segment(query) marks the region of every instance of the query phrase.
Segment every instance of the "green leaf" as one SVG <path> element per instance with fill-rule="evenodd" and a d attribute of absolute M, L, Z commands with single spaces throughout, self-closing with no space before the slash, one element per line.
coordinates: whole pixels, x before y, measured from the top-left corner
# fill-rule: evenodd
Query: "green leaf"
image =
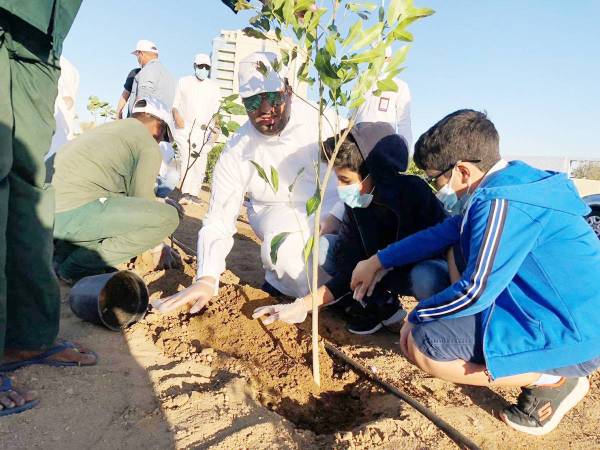
<path fill-rule="evenodd" d="M 257 63 L 257 67 L 256 68 L 259 73 L 266 77 L 268 72 L 268 68 L 266 66 L 262 61 L 258 61 Z"/>
<path fill-rule="evenodd" d="M 377 23 L 364 32 L 358 40 L 354 43 L 350 49 L 351 51 L 360 49 L 367 46 L 375 41 L 380 38 L 383 30 L 384 24 L 382 23 Z"/>
<path fill-rule="evenodd" d="M 225 137 L 229 137 L 230 133 L 229 129 L 225 127 L 224 126 L 221 130 L 221 131 Z"/>
<path fill-rule="evenodd" d="M 306 210 L 307 216 L 311 216 L 317 209 L 321 202 L 321 197 L 319 189 L 317 188 L 314 195 L 310 198 L 308 200 L 306 203 Z"/>
<path fill-rule="evenodd" d="M 290 233 L 288 232 L 282 232 L 273 237 L 270 244 L 270 254 L 271 260 L 274 265 L 277 264 L 277 259 L 278 255 L 277 254 L 279 249 L 286 239 Z"/>
<path fill-rule="evenodd" d="M 264 40 L 268 38 L 260 31 L 254 28 L 250 27 L 246 27 L 241 31 L 247 36 L 252 37 L 258 39 L 262 39 Z"/>
<path fill-rule="evenodd" d="M 252 160 L 249 161 L 253 164 L 257 171 L 259 176 L 270 186 L 271 186 L 270 182 L 267 176 L 265 171 L 259 164 Z"/>
<path fill-rule="evenodd" d="M 407 42 L 412 42 L 414 39 L 413 34 L 409 32 L 404 30 L 399 30 L 398 32 L 396 28 L 392 33 L 395 39 Z"/>
<path fill-rule="evenodd" d="M 383 80 L 381 80 L 377 82 L 377 89 L 383 92 L 396 92 L 398 91 L 398 87 L 396 83 L 393 79 L 389 78 Z"/>
<path fill-rule="evenodd" d="M 303 166 L 297 173 L 293 181 L 288 187 L 288 191 L 291 193 L 293 190 L 297 181 L 304 171 L 305 169 Z"/>
<path fill-rule="evenodd" d="M 353 25 L 352 25 L 349 31 L 349 33 L 345 40 L 343 42 L 341 46 L 346 47 L 352 43 L 355 39 L 361 35 L 362 31 L 362 26 L 363 22 L 362 21 L 358 21 Z"/>
<path fill-rule="evenodd" d="M 397 70 L 400 65 L 404 62 L 410 49 L 410 45 L 405 45 L 402 47 L 393 54 L 391 59 L 386 69 L 389 72 Z"/>
<path fill-rule="evenodd" d="M 230 103 L 226 105 L 225 104 L 223 108 L 228 114 L 235 115 L 245 115 L 246 111 L 244 107 L 236 103 Z"/>
<path fill-rule="evenodd" d="M 311 236 L 305 244 L 303 254 L 304 252 L 304 261 L 306 265 L 312 252 L 314 243 L 314 236 Z"/>
<path fill-rule="evenodd" d="M 283 8 L 283 16 L 286 23 L 287 24 L 292 24 L 294 21 L 294 0 L 285 0 L 285 2 Z"/>
<path fill-rule="evenodd" d="M 235 132 L 236 131 L 240 128 L 240 124 L 238 122 L 234 121 L 228 121 L 225 127 L 231 132 Z"/>
<path fill-rule="evenodd" d="M 391 1 L 387 9 L 387 20 L 390 25 L 392 25 L 397 21 L 401 14 L 404 7 L 405 0 L 391 0 Z"/>
<path fill-rule="evenodd" d="M 222 101 L 225 103 L 227 102 L 231 102 L 237 99 L 238 98 L 238 94 L 234 94 L 224 97 Z"/>
<path fill-rule="evenodd" d="M 281 62 L 276 58 L 271 64 L 272 67 L 275 72 L 280 72 L 281 68 Z"/>
<path fill-rule="evenodd" d="M 282 62 L 284 66 L 288 66 L 290 59 L 289 53 L 287 50 L 283 50 L 283 49 L 279 52 L 281 52 Z"/>
<path fill-rule="evenodd" d="M 335 36 L 331 35 L 327 37 L 325 48 L 329 55 L 330 55 L 335 58 L 336 52 L 336 41 Z"/>
<path fill-rule="evenodd" d="M 275 193 L 277 193 L 279 188 L 279 176 L 277 171 L 272 165 L 271 167 L 271 185 Z"/>
<path fill-rule="evenodd" d="M 282 32 L 280 28 L 278 26 L 275 30 L 275 34 L 278 41 L 281 41 L 282 39 Z"/>

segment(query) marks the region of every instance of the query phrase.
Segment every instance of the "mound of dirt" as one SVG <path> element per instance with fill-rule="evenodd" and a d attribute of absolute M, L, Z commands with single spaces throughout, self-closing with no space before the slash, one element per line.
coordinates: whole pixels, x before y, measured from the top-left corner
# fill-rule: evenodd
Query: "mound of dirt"
<path fill-rule="evenodd" d="M 346 430 L 373 418 L 373 412 L 367 405 L 375 393 L 371 385 L 361 379 L 352 371 L 331 359 L 320 342 L 321 386 L 317 386 L 312 379 L 310 336 L 293 326 L 282 324 L 266 326 L 250 317 L 254 308 L 275 302 L 265 292 L 247 286 L 229 285 L 223 287 L 217 299 L 211 303 L 201 315 L 191 317 L 182 312 L 175 316 L 162 316 L 154 315 L 148 318 L 148 330 L 157 346 L 169 357 L 186 358 L 207 346 L 245 362 L 254 384 L 257 399 L 265 406 L 290 420 L 301 428 L 310 429 L 318 433 Z"/>

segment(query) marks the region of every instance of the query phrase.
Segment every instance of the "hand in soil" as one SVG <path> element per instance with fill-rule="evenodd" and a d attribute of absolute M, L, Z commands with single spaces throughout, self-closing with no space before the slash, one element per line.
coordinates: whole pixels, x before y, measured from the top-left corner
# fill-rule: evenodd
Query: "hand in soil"
<path fill-rule="evenodd" d="M 202 279 L 189 287 L 171 296 L 152 302 L 152 306 L 162 313 L 166 313 L 174 310 L 186 305 L 192 305 L 190 313 L 194 314 L 202 310 L 213 296 L 214 292 L 214 281 L 209 281 Z"/>
<path fill-rule="evenodd" d="M 19 389 L 14 389 L 4 392 L 0 392 L 0 411 L 6 409 L 10 409 L 16 407 L 22 406 L 26 403 L 30 402 L 36 399 L 37 395 L 34 391 L 26 391 Z"/>
<path fill-rule="evenodd" d="M 67 348 L 56 354 L 49 356 L 46 360 L 65 362 L 74 362 L 81 366 L 87 366 L 96 364 L 97 358 L 89 349 L 77 343 L 73 342 L 76 348 Z M 44 353 L 44 350 L 37 350 L 35 351 L 27 350 L 7 349 L 5 350 L 3 362 L 7 363 L 36 358 L 40 354 Z M 61 342 L 58 340 L 57 344 Z"/>
<path fill-rule="evenodd" d="M 300 323 L 306 319 L 307 315 L 307 311 L 304 300 L 303 298 L 298 298 L 293 303 L 285 304 L 278 304 L 260 307 L 255 309 L 252 315 L 252 319 L 256 319 L 267 316 L 261 319 L 264 324 L 267 325 L 279 320 L 289 324 Z"/>

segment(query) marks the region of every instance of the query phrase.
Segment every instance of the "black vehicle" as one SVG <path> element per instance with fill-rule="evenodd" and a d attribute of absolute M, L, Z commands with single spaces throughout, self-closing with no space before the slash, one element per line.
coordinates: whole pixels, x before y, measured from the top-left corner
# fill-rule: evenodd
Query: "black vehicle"
<path fill-rule="evenodd" d="M 590 214 L 586 216 L 586 220 L 590 225 L 595 233 L 600 239 L 600 194 L 594 194 L 583 197 L 583 199 L 588 205 L 592 210 Z"/>

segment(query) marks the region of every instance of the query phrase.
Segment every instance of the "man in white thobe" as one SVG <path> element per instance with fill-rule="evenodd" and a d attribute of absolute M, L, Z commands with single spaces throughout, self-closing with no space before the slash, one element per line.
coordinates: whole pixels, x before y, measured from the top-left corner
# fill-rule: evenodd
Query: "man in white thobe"
<path fill-rule="evenodd" d="M 60 63 L 61 72 L 58 83 L 58 94 L 55 101 L 55 111 L 54 115 L 56 122 L 56 128 L 49 151 L 45 157 L 46 161 L 62 146 L 75 137 L 76 125 L 76 99 L 79 86 L 80 75 L 75 66 L 63 56 L 60 56 Z"/>
<path fill-rule="evenodd" d="M 181 160 L 181 178 L 187 173 L 181 190 L 184 195 L 183 203 L 198 202 L 198 198 L 205 176 L 208 155 L 218 135 L 218 128 L 215 123 L 214 117 L 219 108 L 221 97 L 220 88 L 216 81 L 209 78 L 211 65 L 210 57 L 206 54 L 197 54 L 193 61 L 194 75 L 181 78 L 178 82 L 175 94 L 172 111 L 176 127 L 175 137 Z M 194 152 L 200 153 L 197 159 L 190 155 Z"/>
<path fill-rule="evenodd" d="M 398 134 L 403 137 L 406 142 L 411 156 L 413 151 L 410 107 L 411 99 L 410 91 L 407 83 L 397 78 L 393 78 L 398 88 L 397 92 L 389 91 L 382 92 L 380 96 L 375 96 L 372 91 L 365 94 L 365 101 L 358 109 L 357 115 L 355 123 L 368 122 L 389 122 Z M 392 56 L 392 51 L 389 46 L 386 50 L 386 62 L 389 62 Z"/>
<path fill-rule="evenodd" d="M 272 61 L 277 57 L 274 53 L 256 52 L 241 61 L 239 67 L 239 90 L 249 119 L 228 143 L 215 167 L 210 205 L 198 238 L 198 272 L 192 286 L 170 297 L 155 302 L 155 307 L 165 312 L 186 304 L 192 305 L 191 312 L 199 312 L 218 291 L 219 277 L 225 269 L 225 259 L 233 245 L 233 236 L 236 232 L 236 220 L 245 195 L 249 197 L 248 215 L 251 227 L 261 240 L 261 256 L 266 281 L 271 287 L 288 296 L 301 297 L 309 292 L 307 272 L 303 256 L 303 249 L 311 233 L 313 220 L 306 215 L 306 202 L 316 191 L 315 164 L 320 164 L 318 137 L 318 108 L 294 96 L 284 75 L 276 73 L 271 67 Z M 322 213 L 326 216 L 338 199 L 333 176 L 326 190 Z M 271 256 L 271 243 L 274 237 L 285 232 L 289 233 L 277 252 L 276 261 Z M 279 183 L 267 183 L 260 175 L 253 162 L 262 167 L 271 181 L 271 167 L 279 174 Z M 334 129 L 325 121 L 323 139 L 333 135 Z M 324 177 L 325 169 L 323 164 L 319 174 Z M 330 117 L 330 123 L 335 124 L 335 117 Z"/>

